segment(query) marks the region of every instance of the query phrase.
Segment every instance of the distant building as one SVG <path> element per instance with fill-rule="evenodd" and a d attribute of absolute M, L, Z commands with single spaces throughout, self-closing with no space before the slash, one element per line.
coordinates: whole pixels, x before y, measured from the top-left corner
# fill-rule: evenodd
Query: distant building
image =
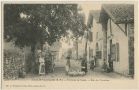
<path fill-rule="evenodd" d="M 87 24 L 91 34 L 93 34 L 89 37 L 92 38 L 88 41 L 90 41 L 89 50 L 89 57 L 94 56 L 96 56 L 97 60 L 96 65 L 101 67 L 103 64 L 103 56 L 102 58 L 103 54 L 103 51 L 102 53 L 103 49 L 103 36 L 101 23 L 99 21 L 100 14 L 100 10 L 91 10 L 89 15 L 88 24 Z"/>

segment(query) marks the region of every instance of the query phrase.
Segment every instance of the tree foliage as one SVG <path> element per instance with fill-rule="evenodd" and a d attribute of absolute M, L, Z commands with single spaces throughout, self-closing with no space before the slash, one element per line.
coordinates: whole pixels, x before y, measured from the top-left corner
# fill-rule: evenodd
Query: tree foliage
<path fill-rule="evenodd" d="M 8 41 L 13 40 L 17 46 L 21 47 L 28 46 L 32 46 L 36 44 L 37 42 L 44 43 L 46 40 L 50 45 L 58 39 L 63 35 L 66 35 L 66 31 L 68 30 L 72 30 L 76 35 L 80 34 L 79 32 L 83 29 L 82 26 L 84 25 L 80 20 L 77 7 L 77 4 L 5 4 L 4 7 L 4 38 Z M 21 16 L 22 13 L 22 18 Z"/>
<path fill-rule="evenodd" d="M 73 32 L 75 37 L 82 35 L 83 31 L 84 24 L 83 15 L 79 14 L 78 11 L 77 4 L 5 4 L 4 7 L 4 36 L 5 40 L 10 41 L 12 40 L 15 44 L 17 46 L 23 48 L 21 47 L 27 46 L 31 46 L 32 55 L 30 55 L 31 59 L 30 57 L 27 62 L 28 63 L 30 64 L 26 66 L 31 69 L 28 71 L 35 72 L 38 70 L 34 68 L 37 67 L 35 63 L 35 47 L 37 43 L 41 43 L 41 45 L 45 42 L 47 41 L 49 45 L 53 44 L 55 41 L 61 38 L 61 36 L 67 36 L 67 31 L 70 30 Z"/>

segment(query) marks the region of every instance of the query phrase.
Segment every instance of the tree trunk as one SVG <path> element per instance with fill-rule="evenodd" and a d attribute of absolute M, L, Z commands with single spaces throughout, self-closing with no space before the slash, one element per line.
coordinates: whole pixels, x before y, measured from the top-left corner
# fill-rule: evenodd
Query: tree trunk
<path fill-rule="evenodd" d="M 76 58 L 78 61 L 78 38 L 76 38 Z"/>
<path fill-rule="evenodd" d="M 35 48 L 36 44 L 33 44 L 31 47 L 32 56 L 31 57 L 31 73 L 36 74 L 38 71 L 38 67 L 36 61 L 35 51 L 36 47 Z"/>
<path fill-rule="evenodd" d="M 87 40 L 85 43 L 85 53 L 84 57 L 86 60 L 86 73 L 87 71 Z"/>
<path fill-rule="evenodd" d="M 86 40 L 85 47 L 85 55 L 87 58 L 87 42 Z"/>
<path fill-rule="evenodd" d="M 35 55 L 35 45 L 32 45 L 31 48 L 32 55 Z"/>

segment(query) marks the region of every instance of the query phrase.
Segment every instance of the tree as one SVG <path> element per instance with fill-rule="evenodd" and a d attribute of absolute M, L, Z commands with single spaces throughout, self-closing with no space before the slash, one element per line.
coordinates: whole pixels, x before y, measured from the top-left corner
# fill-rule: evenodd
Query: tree
<path fill-rule="evenodd" d="M 66 30 L 70 29 L 73 30 L 72 26 L 75 21 L 74 18 L 76 14 L 77 10 L 77 5 L 75 4 L 71 5 L 65 4 L 56 4 L 38 5 L 40 4 L 35 5 L 23 4 L 24 5 L 16 4 L 7 4 L 5 5 L 4 6 L 4 33 L 5 39 L 7 39 L 9 41 L 14 39 L 16 45 L 20 47 L 28 46 L 32 46 L 32 47 L 38 42 L 44 43 L 42 42 L 47 41 L 50 45 L 58 39 L 59 39 L 61 35 L 66 35 Z M 25 16 L 27 17 L 21 18 L 21 14 L 27 15 Z M 46 30 L 47 27 L 47 32 Z"/>
<path fill-rule="evenodd" d="M 74 32 L 75 41 L 76 45 L 75 43 L 76 47 L 76 59 L 78 59 L 78 40 L 80 36 L 81 38 L 84 34 L 85 26 L 86 28 L 85 21 L 85 17 L 84 13 L 81 12 L 83 11 L 78 8 L 78 10 L 77 14 L 75 18 L 77 18 L 74 20 L 76 20 L 73 26 L 74 29 L 73 34 Z"/>
<path fill-rule="evenodd" d="M 79 22 L 77 16 L 78 16 L 77 9 L 77 4 L 5 4 L 4 7 L 4 36 L 5 40 L 10 41 L 14 41 L 15 45 L 21 48 L 25 47 L 26 46 L 31 46 L 31 50 L 33 55 L 34 56 L 36 45 L 37 43 L 41 43 L 42 46 L 44 42 L 47 41 L 49 45 L 50 45 L 58 39 L 63 35 L 64 37 L 67 33 L 66 32 L 67 30 L 71 30 L 76 33 L 75 37 L 78 33 L 79 29 L 78 29 L 81 25 L 77 22 Z"/>

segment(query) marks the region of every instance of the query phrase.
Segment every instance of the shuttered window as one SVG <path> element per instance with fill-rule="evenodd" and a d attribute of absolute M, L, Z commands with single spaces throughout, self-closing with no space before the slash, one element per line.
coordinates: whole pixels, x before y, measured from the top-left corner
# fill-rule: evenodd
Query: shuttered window
<path fill-rule="evenodd" d="M 120 58 L 119 60 L 119 54 L 120 56 L 119 51 L 119 43 L 114 44 L 112 45 L 111 58 L 114 62 L 115 61 L 119 62 Z"/>
<path fill-rule="evenodd" d="M 111 60 L 116 61 L 116 44 L 114 44 L 112 45 L 111 56 Z"/>
<path fill-rule="evenodd" d="M 116 55 L 117 53 L 116 57 L 116 61 L 119 62 L 120 58 L 119 47 L 119 43 L 116 43 Z"/>

